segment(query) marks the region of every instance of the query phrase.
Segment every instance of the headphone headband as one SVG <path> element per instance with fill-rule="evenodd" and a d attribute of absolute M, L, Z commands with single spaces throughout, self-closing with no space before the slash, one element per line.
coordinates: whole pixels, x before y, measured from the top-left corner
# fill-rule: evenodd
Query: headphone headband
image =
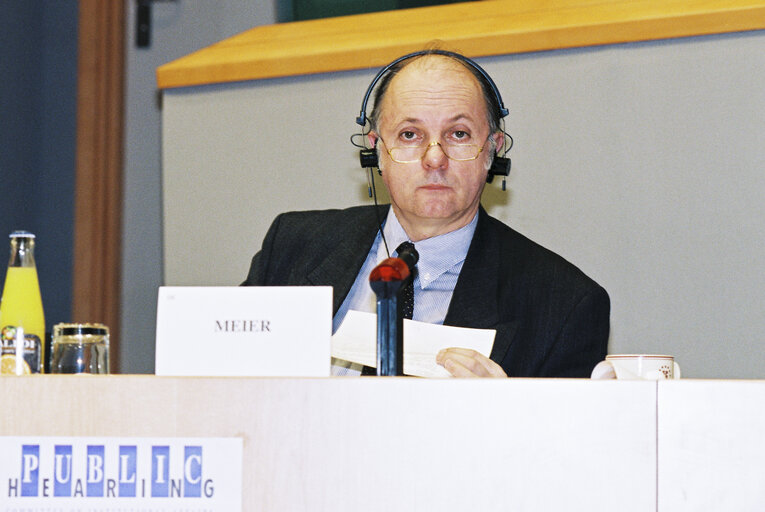
<path fill-rule="evenodd" d="M 424 50 L 408 54 L 398 58 L 379 71 L 369 86 L 364 96 L 359 117 L 356 118 L 356 123 L 362 127 L 362 133 L 367 121 L 366 109 L 369 99 L 379 81 L 395 66 L 403 61 L 425 55 L 441 55 L 455 59 L 472 68 L 483 80 L 481 87 L 486 95 L 486 85 L 490 86 L 497 104 L 499 119 L 505 118 L 508 114 L 508 110 L 504 105 L 500 94 L 496 85 L 483 68 L 471 59 L 450 51 L 432 49 L 434 50 Z M 491 166 L 488 170 L 486 181 L 490 184 L 496 175 L 503 176 L 502 190 L 506 190 L 504 177 L 509 175 L 511 164 L 510 159 L 505 157 L 507 150 L 501 155 L 494 155 Z M 371 198 L 374 182 L 371 173 L 372 168 L 377 167 L 379 173 L 379 165 L 377 151 L 373 148 L 367 148 L 354 143 L 360 150 L 360 163 L 362 167 L 370 169 L 370 178 L 369 193 Z M 511 141 L 510 146 L 512 146 L 512 138 L 505 134 Z"/>
<path fill-rule="evenodd" d="M 473 60 L 453 52 L 442 50 L 434 49 L 432 50 L 423 50 L 411 53 L 398 58 L 380 70 L 375 77 L 369 86 L 366 92 L 362 103 L 359 117 L 356 118 L 356 123 L 364 127 L 367 121 L 366 109 L 368 101 L 376 85 L 383 76 L 393 67 L 399 63 L 406 60 L 424 55 L 440 55 L 450 57 L 460 61 L 471 67 L 482 76 L 489 85 L 496 98 L 499 109 L 499 115 L 500 119 L 508 116 L 508 109 L 505 108 L 501 96 L 495 83 L 484 69 Z"/>

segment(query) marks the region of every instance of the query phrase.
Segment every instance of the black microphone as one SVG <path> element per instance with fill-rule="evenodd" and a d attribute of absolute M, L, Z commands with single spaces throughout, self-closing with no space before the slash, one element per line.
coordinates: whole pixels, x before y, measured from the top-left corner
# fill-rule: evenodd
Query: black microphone
<path fill-rule="evenodd" d="M 413 243 L 407 241 L 402 243 L 399 247 L 398 256 L 407 266 L 411 275 L 413 272 L 413 270 L 419 259 L 419 255 Z"/>
<path fill-rule="evenodd" d="M 413 278 L 413 270 L 419 258 L 419 254 L 411 242 L 405 242 L 398 248 L 398 257 L 391 257 L 384 260 L 373 269 L 369 277 L 370 286 L 376 295 L 377 311 L 377 375 L 386 376 L 398 376 L 403 375 L 403 320 L 398 301 L 400 292 Z"/>

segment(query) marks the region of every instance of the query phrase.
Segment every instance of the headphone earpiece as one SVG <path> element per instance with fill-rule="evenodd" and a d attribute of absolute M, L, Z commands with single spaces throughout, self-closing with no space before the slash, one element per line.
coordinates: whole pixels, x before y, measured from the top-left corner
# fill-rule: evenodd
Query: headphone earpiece
<path fill-rule="evenodd" d="M 359 154 L 361 167 L 364 168 L 373 168 L 378 167 L 378 157 L 376 149 L 372 148 L 365 148 L 360 150 Z"/>
<path fill-rule="evenodd" d="M 486 183 L 492 183 L 494 176 L 501 176 L 506 177 L 509 175 L 511 168 L 511 162 L 510 158 L 495 156 L 492 163 L 487 175 Z"/>

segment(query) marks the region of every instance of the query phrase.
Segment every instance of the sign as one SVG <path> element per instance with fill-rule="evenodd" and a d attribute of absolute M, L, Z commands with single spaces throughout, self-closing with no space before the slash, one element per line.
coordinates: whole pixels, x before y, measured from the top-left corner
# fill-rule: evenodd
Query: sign
<path fill-rule="evenodd" d="M 156 438 L 72 437 L 0 437 L 0 512 L 47 512 L 51 511 L 84 512 L 107 510 L 126 512 L 157 512 L 161 511 L 192 512 L 241 511 L 243 442 L 241 438 Z"/>
<path fill-rule="evenodd" d="M 330 375 L 330 342 L 332 331 L 332 287 L 160 287 L 158 299 L 156 349 L 156 374 L 170 376 L 259 376 L 326 377 Z"/>

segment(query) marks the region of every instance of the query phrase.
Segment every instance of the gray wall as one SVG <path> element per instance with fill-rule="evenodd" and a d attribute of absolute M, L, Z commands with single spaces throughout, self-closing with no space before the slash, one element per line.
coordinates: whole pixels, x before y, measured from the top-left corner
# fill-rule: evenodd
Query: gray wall
<path fill-rule="evenodd" d="M 196 0 L 181 0 L 177 2 L 156 2 L 152 4 L 151 47 L 138 49 L 135 45 L 135 2 L 127 2 L 125 155 L 122 272 L 121 372 L 126 373 L 153 373 L 157 289 L 162 283 L 162 250 L 160 154 L 160 122 L 161 98 L 156 85 L 156 67 L 257 25 L 274 23 L 276 17 L 274 3 L 270 0 L 229 0 L 225 2 L 212 2 Z"/>
<path fill-rule="evenodd" d="M 762 313 L 765 302 L 763 196 L 765 185 L 765 31 L 480 59 L 499 85 L 511 113 L 506 126 L 516 142 L 508 194 L 488 186 L 483 199 L 490 213 L 571 260 L 606 287 L 612 298 L 611 352 L 668 352 L 677 356 L 686 377 L 765 378 L 765 320 Z M 273 217 L 283 210 L 348 206 L 365 202 L 366 181 L 347 137 L 357 129 L 353 121 L 373 70 L 168 90 L 163 113 L 164 272 L 166 284 L 236 284 L 244 278 L 249 262 Z"/>

